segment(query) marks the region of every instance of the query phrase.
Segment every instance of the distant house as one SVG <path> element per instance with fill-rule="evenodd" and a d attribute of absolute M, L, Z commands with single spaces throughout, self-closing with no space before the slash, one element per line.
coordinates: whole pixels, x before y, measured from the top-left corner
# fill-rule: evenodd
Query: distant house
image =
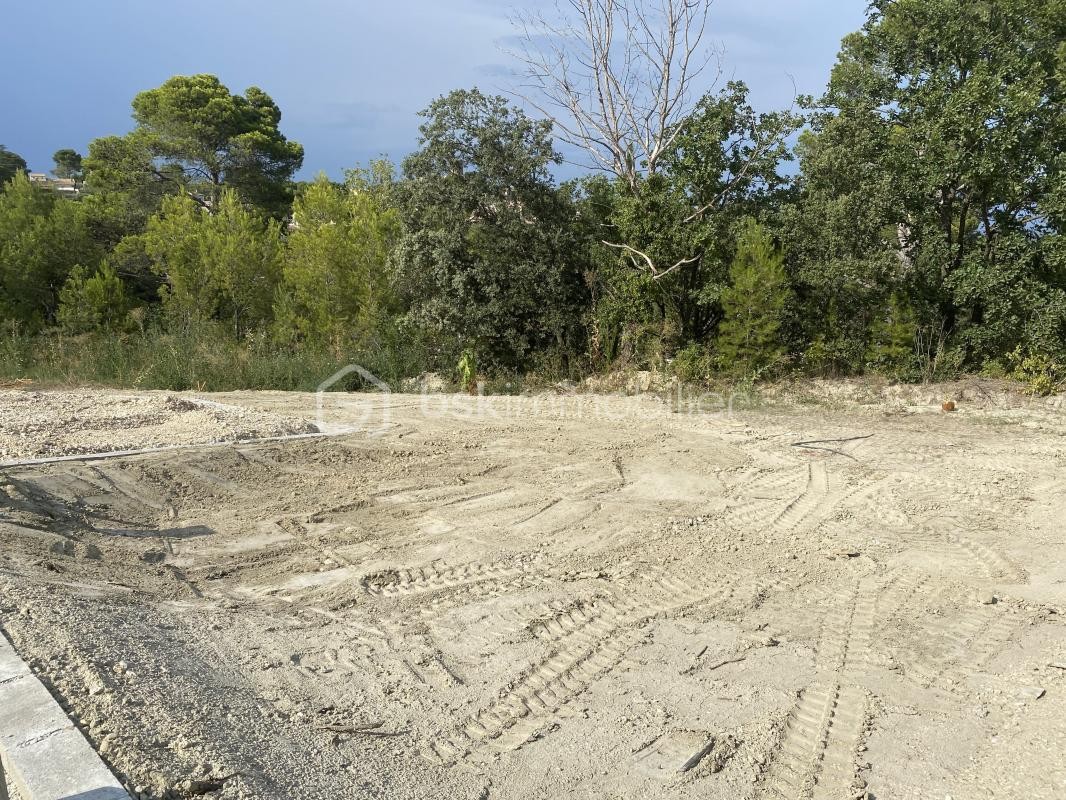
<path fill-rule="evenodd" d="M 65 194 L 72 195 L 77 195 L 81 192 L 76 180 L 69 178 L 55 178 L 51 177 L 45 173 L 35 172 L 30 172 L 28 176 L 29 181 L 33 184 Z"/>

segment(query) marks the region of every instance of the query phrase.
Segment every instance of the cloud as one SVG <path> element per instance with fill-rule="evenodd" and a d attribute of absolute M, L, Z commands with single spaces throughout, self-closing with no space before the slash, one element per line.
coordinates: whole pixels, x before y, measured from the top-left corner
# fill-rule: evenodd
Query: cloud
<path fill-rule="evenodd" d="M 476 74 L 488 77 L 510 79 L 521 76 L 521 73 L 511 65 L 499 63 L 487 63 L 474 66 L 473 70 Z"/>
<path fill-rule="evenodd" d="M 381 103 L 359 100 L 346 102 L 329 102 L 316 104 L 312 112 L 315 124 L 324 128 L 328 128 L 365 131 L 379 128 L 384 124 L 392 124 L 394 116 L 398 114 L 408 114 L 408 110 L 395 103 Z"/>

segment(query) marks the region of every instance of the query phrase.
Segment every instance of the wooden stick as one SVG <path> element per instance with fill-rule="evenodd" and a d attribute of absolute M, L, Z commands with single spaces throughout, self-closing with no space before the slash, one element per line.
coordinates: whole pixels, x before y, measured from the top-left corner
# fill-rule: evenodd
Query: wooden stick
<path fill-rule="evenodd" d="M 706 744 L 696 753 L 683 763 L 679 769 L 680 774 L 686 772 L 694 767 L 708 754 L 713 750 L 715 743 L 715 738 L 712 736 Z"/>
<path fill-rule="evenodd" d="M 811 440 L 792 443 L 793 448 L 807 445 L 831 443 L 841 443 L 872 438 L 875 434 L 867 434 L 869 435 L 864 435 L 849 437 L 818 440 Z"/>
<path fill-rule="evenodd" d="M 383 721 L 359 725 L 327 724 L 319 726 L 319 729 L 344 734 L 358 734 L 384 737 L 406 735 L 410 730 L 388 731 L 375 730 L 384 725 Z"/>
<path fill-rule="evenodd" d="M 709 671 L 717 669 L 728 664 L 737 663 L 745 660 L 747 657 L 742 655 L 738 657 L 724 660 L 718 662 L 713 665 L 706 668 Z"/>

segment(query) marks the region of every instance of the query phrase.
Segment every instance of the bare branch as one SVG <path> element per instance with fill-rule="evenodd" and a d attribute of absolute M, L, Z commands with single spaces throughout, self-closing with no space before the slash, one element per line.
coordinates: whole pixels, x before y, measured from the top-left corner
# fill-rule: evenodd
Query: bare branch
<path fill-rule="evenodd" d="M 641 179 L 655 172 L 678 135 L 682 122 L 692 110 L 693 95 L 710 90 L 721 75 L 720 61 L 706 37 L 711 0 L 559 0 L 553 19 L 539 13 L 520 15 L 513 20 L 520 33 L 518 47 L 510 52 L 524 64 L 527 80 L 519 96 L 551 120 L 566 143 L 584 150 L 594 168 L 607 168 L 635 192 Z M 697 87 L 696 82 L 711 61 L 718 61 L 718 72 L 710 83 Z"/>
<path fill-rule="evenodd" d="M 526 78 L 518 95 L 552 122 L 558 140 L 586 153 L 586 167 L 613 174 L 638 198 L 644 181 L 659 171 L 676 146 L 698 98 L 712 90 L 723 76 L 720 55 L 708 38 L 709 15 L 713 0 L 556 0 L 554 15 L 537 12 L 520 14 L 513 20 L 520 33 L 517 47 L 509 51 L 524 65 Z M 717 184 L 718 193 L 706 203 L 703 197 L 693 197 L 691 210 L 683 224 L 694 223 L 747 186 L 752 172 L 757 170 L 781 138 L 772 132 L 768 135 L 739 136 L 736 142 L 723 144 L 726 167 Z M 623 252 L 635 269 L 648 272 L 655 281 L 702 258 L 699 252 L 664 268 L 632 244 L 604 241 L 604 245 Z"/>
<path fill-rule="evenodd" d="M 623 250 L 630 258 L 634 265 L 639 267 L 634 256 L 640 256 L 646 264 L 652 276 L 652 280 L 658 280 L 677 269 L 688 264 L 698 261 L 700 257 L 699 255 L 680 260 L 672 266 L 664 270 L 660 270 L 656 267 L 652 258 L 645 253 L 629 245 L 610 242 L 602 239 L 602 244 L 612 248 Z"/>

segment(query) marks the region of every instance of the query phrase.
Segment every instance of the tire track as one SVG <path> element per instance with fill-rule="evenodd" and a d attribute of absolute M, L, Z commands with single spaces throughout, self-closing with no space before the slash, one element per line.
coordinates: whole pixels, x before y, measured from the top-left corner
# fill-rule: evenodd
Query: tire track
<path fill-rule="evenodd" d="M 920 651 L 900 657 L 906 679 L 925 688 L 936 687 L 952 691 L 971 674 L 985 666 L 999 651 L 1021 625 L 1021 621 L 1008 612 L 999 611 L 992 605 L 968 610 L 959 616 L 941 625 L 927 627 L 922 632 L 922 639 L 949 643 L 946 651 L 939 657 Z"/>
<path fill-rule="evenodd" d="M 622 608 L 608 600 L 580 601 L 571 604 L 555 603 L 550 606 L 545 606 L 542 613 L 528 622 L 525 627 L 537 638 L 551 642 L 560 640 L 592 624 L 602 618 L 616 618 L 623 612 Z"/>
<path fill-rule="evenodd" d="M 433 618 L 461 605 L 467 605 L 492 600 L 501 596 L 539 587 L 554 580 L 549 575 L 534 571 L 529 571 L 512 578 L 488 579 L 475 583 L 458 586 L 446 596 L 435 595 L 428 604 L 420 609 L 420 613 L 427 618 Z M 503 633 L 503 627 L 493 633 Z"/>
<path fill-rule="evenodd" d="M 471 584 L 519 577 L 535 569 L 534 562 L 501 561 L 488 564 L 480 562 L 471 562 L 453 567 L 442 568 L 435 564 L 404 569 L 382 571 L 365 576 L 361 582 L 366 593 L 372 596 L 389 597 L 427 593 Z"/>
<path fill-rule="evenodd" d="M 879 585 L 858 584 L 846 593 L 839 593 L 825 618 L 819 642 L 816 648 L 815 681 L 801 692 L 796 705 L 786 721 L 781 740 L 769 769 L 761 782 L 759 796 L 787 800 L 838 800 L 854 796 L 863 784 L 858 774 L 857 758 L 868 720 L 867 693 L 864 685 L 877 622 L 890 612 L 887 607 L 899 603 L 916 584 L 898 574 Z"/>
<path fill-rule="evenodd" d="M 989 578 L 1002 579 L 1011 584 L 1023 584 L 1028 583 L 1029 578 L 1027 573 L 1006 556 L 983 543 L 957 533 L 953 530 L 943 530 L 936 524 L 937 520 L 925 522 L 920 526 L 917 533 L 906 537 L 909 543 L 928 546 L 932 549 L 942 551 L 946 548 L 956 553 L 961 552 L 969 560 L 973 561 Z"/>
<path fill-rule="evenodd" d="M 508 751 L 520 747 L 568 702 L 611 671 L 648 634 L 641 628 L 645 622 L 661 614 L 695 604 L 722 603 L 734 596 L 739 586 L 729 584 L 708 590 L 698 580 L 693 583 L 679 576 L 661 575 L 642 591 L 633 593 L 627 601 L 605 607 L 604 613 L 589 617 L 573 617 L 570 611 L 560 612 L 545 629 L 559 645 L 551 656 L 535 664 L 509 685 L 498 698 L 464 720 L 456 729 L 430 742 L 423 751 L 424 757 L 435 763 L 452 764 L 482 749 Z M 757 584 L 749 580 L 753 591 Z"/>
<path fill-rule="evenodd" d="M 807 479 L 802 492 L 783 509 L 772 522 L 772 526 L 783 532 L 790 532 L 797 528 L 825 503 L 829 494 L 829 482 L 824 462 L 812 462 L 807 464 Z"/>

